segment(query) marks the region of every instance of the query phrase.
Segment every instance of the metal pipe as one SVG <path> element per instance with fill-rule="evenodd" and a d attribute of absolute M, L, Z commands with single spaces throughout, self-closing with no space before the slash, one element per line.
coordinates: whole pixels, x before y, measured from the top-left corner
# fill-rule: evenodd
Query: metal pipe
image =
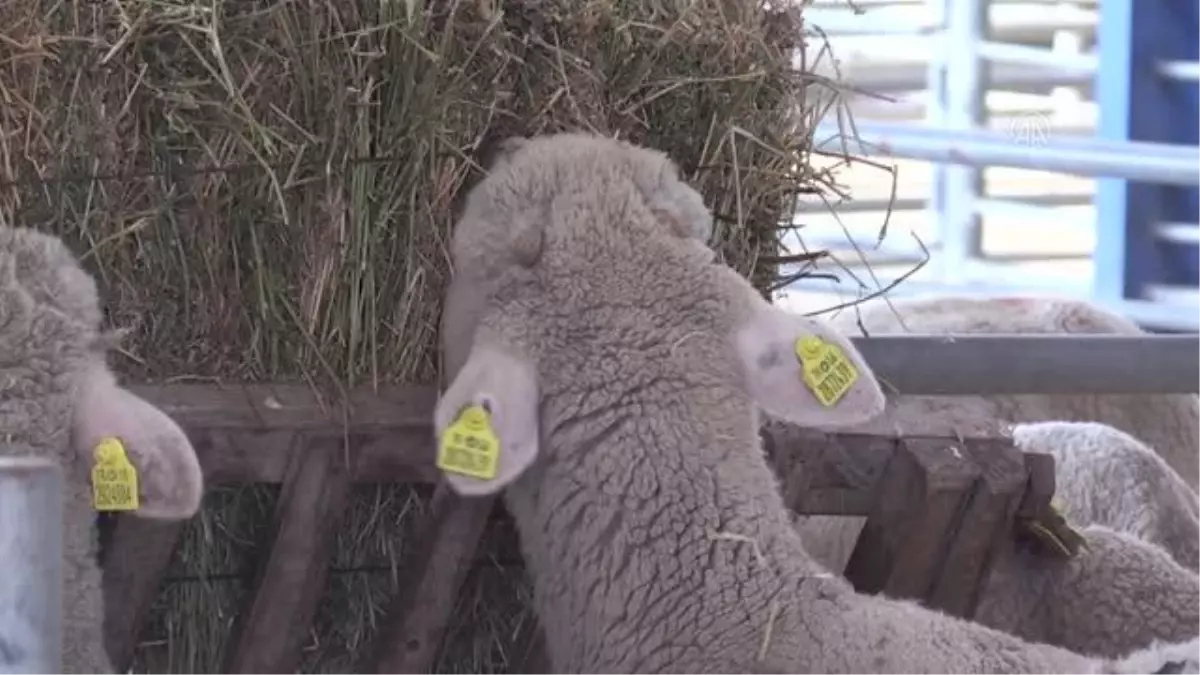
<path fill-rule="evenodd" d="M 1159 301 L 1136 299 L 1111 299 L 1092 295 L 1087 286 L 1071 279 L 1023 272 L 1014 282 L 1010 265 L 1008 270 L 995 281 L 954 286 L 934 281 L 922 280 L 918 274 L 897 284 L 886 293 L 891 299 L 920 295 L 948 294 L 975 297 L 992 297 L 1000 295 L 1051 296 L 1080 299 L 1122 315 L 1145 328 L 1193 333 L 1200 331 L 1200 318 L 1195 305 L 1185 306 Z M 885 272 L 872 264 L 879 277 L 879 284 L 864 288 L 848 283 L 840 290 L 831 281 L 812 277 L 802 278 L 788 285 L 785 290 L 797 293 L 832 293 L 838 296 L 837 302 L 851 301 L 865 293 L 878 290 L 896 282 L 896 275 L 906 272 L 908 268 Z M 996 278 L 1000 270 L 1007 266 L 984 262 L 979 263 L 980 272 L 990 272 L 991 278 Z M 840 263 L 852 268 L 852 259 L 846 257 Z M 817 310 L 809 314 L 823 314 L 829 310 Z"/>
<path fill-rule="evenodd" d="M 1200 159 L 1196 146 L 1173 143 L 1135 141 L 1117 141 L 1091 136 L 1063 135 L 1056 142 L 1043 146 L 1047 153 L 1061 151 L 1097 153 L 1104 154 L 1112 153 L 1126 155 L 1135 154 L 1143 161 Z M 878 135 L 900 135 L 917 139 L 944 140 L 946 136 L 961 137 L 972 143 L 1013 144 L 1009 134 L 987 129 L 956 130 L 952 132 L 924 124 L 865 121 L 855 122 L 859 131 L 866 129 Z M 817 127 L 817 134 L 827 131 L 832 135 L 841 132 L 835 122 L 824 122 Z"/>
<path fill-rule="evenodd" d="M 1200 335 L 978 335 L 894 335 L 851 338 L 886 388 L 904 395 L 1089 394 L 1200 393 Z"/>
<path fill-rule="evenodd" d="M 815 149 L 825 152 L 876 155 L 975 166 L 1006 166 L 1086 176 L 1118 177 L 1138 181 L 1189 186 L 1200 184 L 1200 155 L 1194 149 L 1162 143 L 1094 141 L 1060 136 L 1038 148 L 1016 143 L 1008 136 L 986 131 L 941 130 L 924 128 L 920 125 L 856 122 L 857 139 L 843 136 L 835 123 L 823 122 L 816 131 L 819 141 Z M 1137 162 L 1130 162 L 1131 157 L 1139 158 Z"/>
<path fill-rule="evenodd" d="M 61 631 L 62 475 L 57 464 L 46 459 L 31 457 L 0 457 L 0 560 L 4 566 L 0 578 L 0 673 L 61 673 Z"/>
<path fill-rule="evenodd" d="M 1176 80 L 1190 82 L 1196 82 L 1200 81 L 1200 63 L 1193 61 L 1169 61 L 1158 64 L 1158 71 L 1162 75 Z"/>
<path fill-rule="evenodd" d="M 1017 64 L 1043 68 L 1051 68 L 1061 71 L 1071 71 L 1083 74 L 1092 75 L 1096 72 L 1098 59 L 1095 55 L 1086 53 L 1072 55 L 1057 53 L 1044 48 L 990 41 L 983 41 L 978 46 L 979 54 L 983 59 L 996 63 Z"/>

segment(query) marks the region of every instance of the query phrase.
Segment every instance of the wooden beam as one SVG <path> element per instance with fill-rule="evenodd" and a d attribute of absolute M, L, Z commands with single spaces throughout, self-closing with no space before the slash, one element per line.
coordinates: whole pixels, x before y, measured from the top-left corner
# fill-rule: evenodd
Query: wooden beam
<path fill-rule="evenodd" d="M 889 462 L 858 542 L 847 564 L 845 575 L 859 592 L 875 594 L 879 593 L 895 598 L 924 599 L 936 580 L 946 548 L 946 537 L 951 535 L 959 513 L 981 471 L 973 462 L 966 461 L 954 442 L 949 440 L 905 439 L 899 446 Z"/>
<path fill-rule="evenodd" d="M 925 599 L 926 606 L 968 619 L 973 618 L 982 588 L 997 555 L 1015 535 L 1013 520 L 1029 479 L 1022 453 L 1009 439 L 974 439 L 957 445 L 967 460 L 980 467 L 981 475 L 974 485 L 956 525 L 947 532 L 947 550 L 942 558 L 935 582 Z"/>
<path fill-rule="evenodd" d="M 765 453 L 781 481 L 785 503 L 794 511 L 809 515 L 867 515 L 875 500 L 875 489 L 899 443 L 899 438 L 887 435 L 850 433 L 836 434 L 806 429 L 773 421 L 764 427 L 761 433 Z"/>
<path fill-rule="evenodd" d="M 133 386 L 134 391 L 162 408 L 186 430 L 196 450 L 209 483 L 282 483 L 290 461 L 296 435 L 346 433 L 355 482 L 418 482 L 432 484 L 440 480 L 440 473 L 433 464 L 432 412 L 437 398 L 433 387 L 396 387 L 373 393 L 363 389 L 353 392 L 343 415 L 337 404 L 320 399 L 307 386 L 174 384 Z M 789 505 L 804 513 L 866 514 L 873 498 L 871 491 L 896 446 L 897 434 L 882 432 L 826 432 L 773 423 L 764 428 L 763 444 L 784 477 L 794 475 Z"/>
<path fill-rule="evenodd" d="M 362 672 L 387 673 L 409 673 L 432 672 L 437 651 L 456 605 L 457 594 L 468 571 L 494 505 L 495 498 L 464 498 L 455 494 L 447 484 L 440 483 L 435 493 L 430 514 L 421 530 L 418 547 L 407 564 L 387 619 L 368 652 L 367 660 L 358 670 Z"/>
<path fill-rule="evenodd" d="M 274 522 L 264 541 L 267 554 L 261 557 L 254 590 L 234 624 L 231 644 L 226 651 L 225 673 L 275 673 L 296 672 L 303 640 L 308 633 L 318 602 L 324 590 L 335 532 L 343 517 L 351 484 L 353 454 L 343 447 L 343 438 L 297 436 L 300 451 L 294 452 L 276 509 Z"/>
<path fill-rule="evenodd" d="M 127 514 L 119 514 L 107 547 L 103 569 L 103 591 L 106 599 L 104 624 L 107 648 L 111 661 L 118 672 L 128 672 L 132 662 L 141 628 L 159 592 L 163 575 L 168 565 L 186 521 L 166 521 L 145 519 Z"/>
<path fill-rule="evenodd" d="M 344 402 L 318 392 L 304 384 L 240 384 L 175 383 L 130 385 L 130 390 L 152 402 L 181 425 L 198 428 L 230 430 L 325 430 L 330 424 L 345 425 L 358 431 L 385 430 L 412 427 L 424 430 L 430 426 L 437 395 L 435 387 L 392 385 L 376 388 L 363 387 L 350 390 Z"/>

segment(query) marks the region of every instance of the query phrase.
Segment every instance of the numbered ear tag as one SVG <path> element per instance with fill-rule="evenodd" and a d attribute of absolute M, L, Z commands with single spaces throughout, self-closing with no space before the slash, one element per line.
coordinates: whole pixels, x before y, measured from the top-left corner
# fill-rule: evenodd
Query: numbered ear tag
<path fill-rule="evenodd" d="M 803 381 L 822 405 L 828 407 L 835 405 L 852 387 L 859 377 L 857 369 L 839 346 L 827 342 L 813 335 L 797 339 L 795 346 L 795 353 L 801 364 Z"/>
<path fill-rule="evenodd" d="M 483 480 L 491 480 L 495 478 L 498 470 L 500 451 L 500 443 L 491 426 L 490 415 L 482 406 L 473 405 L 464 409 L 457 419 L 444 431 L 440 439 L 436 463 L 437 467 L 445 471 Z"/>
<path fill-rule="evenodd" d="M 118 438 L 108 437 L 101 440 L 96 446 L 94 452 L 94 465 L 91 473 L 94 508 L 98 511 L 133 511 L 139 509 L 139 494 L 137 470 L 128 459 L 124 447 Z"/>

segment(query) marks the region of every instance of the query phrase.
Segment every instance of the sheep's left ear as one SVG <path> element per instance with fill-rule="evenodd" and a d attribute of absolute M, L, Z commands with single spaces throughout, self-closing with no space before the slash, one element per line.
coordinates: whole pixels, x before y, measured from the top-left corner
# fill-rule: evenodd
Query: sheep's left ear
<path fill-rule="evenodd" d="M 89 366 L 77 388 L 72 441 L 76 452 L 90 472 L 95 463 L 98 446 L 107 438 L 116 439 L 124 449 L 127 461 L 136 469 L 140 505 L 133 514 L 147 518 L 177 520 L 189 518 L 198 510 L 204 491 L 202 471 L 193 447 L 185 433 L 168 415 L 150 403 L 118 385 L 103 361 Z"/>
<path fill-rule="evenodd" d="M 760 297 L 754 296 L 750 317 L 734 334 L 734 345 L 743 370 L 747 390 L 757 405 L 774 417 L 802 426 L 844 426 L 865 422 L 884 411 L 885 398 L 877 379 L 865 361 L 849 340 L 825 322 L 793 314 L 772 306 Z"/>
<path fill-rule="evenodd" d="M 437 465 L 452 488 L 462 496 L 483 496 L 497 493 L 514 481 L 532 465 L 539 453 L 539 393 L 535 363 L 517 351 L 497 343 L 478 333 L 465 363 L 437 404 L 434 422 L 437 444 Z"/>

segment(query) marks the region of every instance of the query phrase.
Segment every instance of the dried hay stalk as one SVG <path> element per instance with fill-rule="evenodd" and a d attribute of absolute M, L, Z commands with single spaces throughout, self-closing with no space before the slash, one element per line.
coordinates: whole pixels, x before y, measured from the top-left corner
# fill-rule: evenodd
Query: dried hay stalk
<path fill-rule="evenodd" d="M 615 133 L 669 152 L 709 198 L 718 219 L 719 246 L 729 262 L 764 287 L 776 277 L 779 242 L 799 195 L 822 189 L 832 177 L 809 169 L 811 110 L 805 103 L 806 78 L 792 64 L 802 36 L 797 10 L 729 0 L 334 1 L 330 0 L 100 0 L 82 3 L 11 0 L 0 4 L 0 222 L 35 225 L 66 237 L 99 279 L 114 325 L 131 327 L 120 368 L 131 378 L 303 379 L 326 388 L 394 380 L 430 383 L 437 379 L 436 329 L 454 201 L 476 170 L 471 155 L 486 137 L 584 127 Z M 218 488 L 186 532 L 134 667 L 162 672 L 215 672 L 245 584 L 252 574 L 253 546 L 274 501 L 273 489 Z M 363 486 L 341 535 L 338 558 L 304 658 L 304 670 L 342 672 L 374 631 L 412 515 L 424 509 L 426 490 Z M 500 530 L 470 577 L 438 668 L 444 671 L 500 672 L 531 623 L 510 531 Z"/>

